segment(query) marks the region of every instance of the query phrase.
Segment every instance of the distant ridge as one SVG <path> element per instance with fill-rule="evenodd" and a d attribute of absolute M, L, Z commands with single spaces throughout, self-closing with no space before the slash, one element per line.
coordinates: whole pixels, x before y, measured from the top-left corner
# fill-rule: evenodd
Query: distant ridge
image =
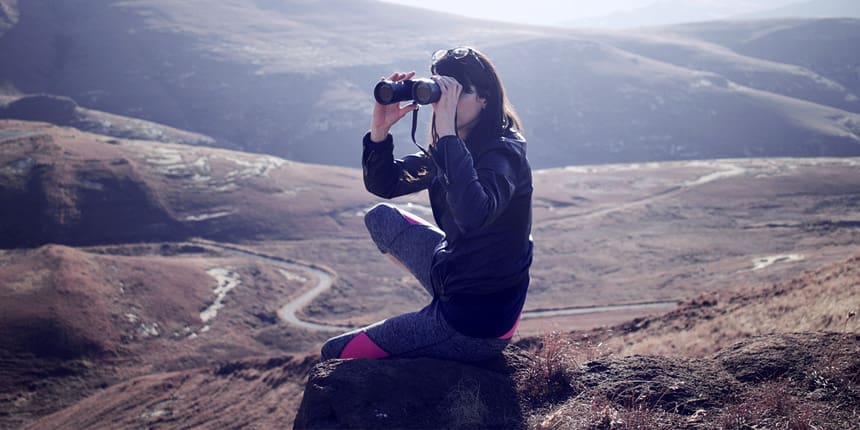
<path fill-rule="evenodd" d="M 414 70 L 426 76 L 430 54 L 438 48 L 466 44 L 482 48 L 494 61 L 524 122 L 531 163 L 537 168 L 571 165 L 738 157 L 859 155 L 860 83 L 852 68 L 860 59 L 856 46 L 860 19 L 712 22 L 615 32 L 498 23 L 371 1 L 223 2 L 212 0 L 67 3 L 59 0 L 3 2 L 8 30 L 0 36 L 0 56 L 13 60 L 0 62 L 0 87 L 10 92 L 67 96 L 81 107 L 154 122 L 212 137 L 217 147 L 267 154 L 302 162 L 355 166 L 360 158 L 359 138 L 368 127 L 372 83 L 394 70 Z M 398 143 L 408 140 L 408 125 L 399 123 L 393 131 Z M 421 114 L 421 137 L 426 136 L 428 114 Z M 411 151 L 407 145 L 397 145 L 398 156 Z"/>
<path fill-rule="evenodd" d="M 732 18 L 743 19 L 784 18 L 788 17 L 801 18 L 820 18 L 827 17 L 860 18 L 860 2 L 853 0 L 810 0 L 799 2 L 786 6 L 760 12 L 735 16 Z"/>

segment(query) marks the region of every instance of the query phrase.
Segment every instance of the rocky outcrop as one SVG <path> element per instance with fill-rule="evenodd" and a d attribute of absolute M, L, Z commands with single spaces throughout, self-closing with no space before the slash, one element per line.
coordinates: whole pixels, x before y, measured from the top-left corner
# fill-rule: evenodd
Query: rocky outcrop
<path fill-rule="evenodd" d="M 798 381 L 802 381 L 813 376 L 814 371 L 826 368 L 834 369 L 843 366 L 850 371 L 854 384 L 860 383 L 860 333 L 823 333 L 819 334 L 801 333 L 790 333 L 782 335 L 760 336 L 737 344 L 714 355 L 715 360 L 738 380 L 742 382 L 754 383 L 782 378 Z"/>
<path fill-rule="evenodd" d="M 648 404 L 664 410 L 688 416 L 700 409 L 709 409 L 722 407 L 731 402 L 732 396 L 741 391 L 741 385 L 727 372 L 711 359 L 691 359 L 651 356 L 632 356 L 617 358 L 606 358 L 589 362 L 577 369 L 570 378 L 574 394 L 586 393 L 590 396 L 596 391 L 622 404 Z"/>
<path fill-rule="evenodd" d="M 365 428 L 392 428 L 415 429 L 438 428 L 468 429 L 473 428 L 521 428 L 523 423 L 513 375 L 524 362 L 523 357 L 510 350 L 500 362 L 475 365 L 429 359 L 367 360 L 331 360 L 319 364 L 311 371 L 302 402 L 295 420 L 294 429 Z"/>
<path fill-rule="evenodd" d="M 730 422 L 767 423 L 771 424 L 807 422 L 847 423 L 852 415 L 850 406 L 860 400 L 857 373 L 860 362 L 860 336 L 853 334 L 819 333 L 758 336 L 706 359 L 648 356 L 604 357 L 573 367 L 556 366 L 555 374 L 546 359 L 564 360 L 563 356 L 548 357 L 537 348 L 534 355 L 510 347 L 498 364 L 477 366 L 429 359 L 379 360 L 332 360 L 318 364 L 312 369 L 295 422 L 295 429 L 364 428 L 522 428 L 711 428 Z M 564 383 L 557 389 L 547 390 L 560 381 Z"/>

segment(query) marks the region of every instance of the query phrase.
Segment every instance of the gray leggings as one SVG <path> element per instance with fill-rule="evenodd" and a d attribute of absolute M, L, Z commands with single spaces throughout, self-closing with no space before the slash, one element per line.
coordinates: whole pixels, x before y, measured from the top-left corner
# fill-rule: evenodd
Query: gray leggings
<path fill-rule="evenodd" d="M 419 311 L 396 316 L 329 339 L 322 347 L 322 359 L 344 358 L 427 357 L 468 362 L 485 360 L 499 354 L 509 342 L 510 336 L 499 338 L 476 338 L 463 335 L 449 326 L 442 314 L 432 285 L 430 271 L 434 249 L 444 237 L 444 233 L 415 215 L 388 204 L 377 204 L 365 215 L 365 223 L 373 240 L 381 252 L 392 256 L 409 270 L 433 298 L 431 303 Z"/>

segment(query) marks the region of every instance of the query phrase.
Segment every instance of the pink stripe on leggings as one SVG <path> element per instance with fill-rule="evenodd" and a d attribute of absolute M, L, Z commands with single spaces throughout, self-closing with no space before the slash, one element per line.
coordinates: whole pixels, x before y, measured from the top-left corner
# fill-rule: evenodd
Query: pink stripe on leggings
<path fill-rule="evenodd" d="M 518 327 L 520 320 L 522 314 L 520 314 L 517 319 L 517 320 L 513 326 L 508 332 L 498 338 L 504 340 L 511 339 L 514 335 Z"/>
<path fill-rule="evenodd" d="M 401 215 L 409 224 L 414 225 L 427 225 L 427 222 L 405 211 L 399 211 Z"/>
<path fill-rule="evenodd" d="M 360 358 L 377 359 L 387 357 L 389 354 L 383 350 L 377 345 L 363 332 L 352 339 L 344 348 L 339 358 Z"/>

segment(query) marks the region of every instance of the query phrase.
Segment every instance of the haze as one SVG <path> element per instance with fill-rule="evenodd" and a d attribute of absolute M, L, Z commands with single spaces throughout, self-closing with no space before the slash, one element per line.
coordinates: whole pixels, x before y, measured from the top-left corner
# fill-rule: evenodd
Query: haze
<path fill-rule="evenodd" d="M 796 0 L 606 0 L 599 2 L 583 0 L 532 0 L 526 8 L 522 2 L 511 0 L 481 0 L 465 2 L 458 0 L 438 0 L 432 3 L 420 0 L 385 0 L 395 3 L 484 19 L 542 25 L 571 25 L 601 27 L 618 27 L 660 24 L 717 19 L 746 15 L 801 2 Z"/>

